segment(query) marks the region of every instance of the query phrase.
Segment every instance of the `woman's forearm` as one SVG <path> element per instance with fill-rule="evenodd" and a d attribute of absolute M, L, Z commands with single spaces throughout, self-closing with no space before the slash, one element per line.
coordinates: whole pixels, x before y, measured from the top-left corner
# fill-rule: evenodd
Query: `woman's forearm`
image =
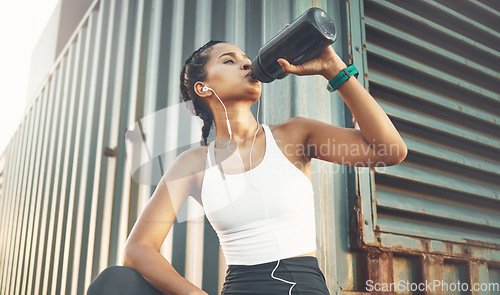
<path fill-rule="evenodd" d="M 124 266 L 132 268 L 136 270 L 152 285 L 163 293 L 166 294 L 207 294 L 179 274 L 167 260 L 157 251 L 151 247 L 136 244 L 126 246 L 123 262 Z"/>

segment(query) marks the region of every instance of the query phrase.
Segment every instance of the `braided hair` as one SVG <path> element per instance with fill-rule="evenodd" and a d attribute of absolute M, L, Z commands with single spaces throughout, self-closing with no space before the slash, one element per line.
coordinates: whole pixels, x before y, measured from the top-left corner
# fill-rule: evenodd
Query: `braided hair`
<path fill-rule="evenodd" d="M 180 90 L 183 101 L 189 106 L 187 102 L 191 100 L 194 107 L 194 113 L 202 119 L 204 124 L 202 128 L 202 139 L 200 142 L 201 145 L 207 145 L 207 139 L 209 135 L 211 127 L 214 121 L 213 119 L 213 115 L 207 103 L 198 96 L 194 90 L 194 84 L 199 81 L 206 81 L 206 74 L 205 67 L 210 57 L 208 53 L 211 51 L 211 47 L 219 43 L 225 43 L 222 41 L 215 41 L 213 40 L 208 42 L 197 50 L 189 57 L 186 60 L 180 75 Z"/>

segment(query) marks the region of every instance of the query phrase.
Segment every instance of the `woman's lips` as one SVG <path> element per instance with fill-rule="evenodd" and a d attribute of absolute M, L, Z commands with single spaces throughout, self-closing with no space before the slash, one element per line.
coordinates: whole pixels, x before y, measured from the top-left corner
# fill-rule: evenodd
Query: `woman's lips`
<path fill-rule="evenodd" d="M 249 71 L 245 77 L 248 78 L 249 78 L 254 81 L 257 82 L 258 82 L 258 80 L 253 78 L 252 75 L 252 71 Z"/>

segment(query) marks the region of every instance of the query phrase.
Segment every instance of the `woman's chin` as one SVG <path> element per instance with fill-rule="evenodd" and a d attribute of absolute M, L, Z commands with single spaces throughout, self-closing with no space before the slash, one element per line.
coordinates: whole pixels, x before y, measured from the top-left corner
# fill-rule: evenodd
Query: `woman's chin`
<path fill-rule="evenodd" d="M 251 96 L 253 101 L 256 102 L 258 101 L 261 96 L 261 91 L 259 87 L 258 91 L 255 91 L 254 94 L 253 92 Z"/>

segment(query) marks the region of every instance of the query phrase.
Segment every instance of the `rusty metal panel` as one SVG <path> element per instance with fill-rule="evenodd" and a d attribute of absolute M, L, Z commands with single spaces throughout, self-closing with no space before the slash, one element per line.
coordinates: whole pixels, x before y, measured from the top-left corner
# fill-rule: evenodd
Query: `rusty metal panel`
<path fill-rule="evenodd" d="M 464 294 L 458 288 L 452 287 L 454 283 L 461 282 L 469 282 L 467 278 L 467 265 L 464 263 L 458 263 L 450 261 L 445 261 L 444 266 L 444 280 L 443 287 L 445 287 L 446 294 Z"/>
<path fill-rule="evenodd" d="M 365 74 L 359 78 L 369 89 L 401 133 L 409 148 L 409 154 L 405 162 L 396 166 L 372 169 L 358 168 L 355 179 L 356 183 L 350 229 L 350 247 L 356 251 L 357 270 L 352 291 L 345 294 L 367 291 L 366 282 L 371 279 L 376 282 L 390 284 L 399 281 L 421 283 L 435 280 L 455 288 L 457 281 L 486 289 L 473 291 L 474 294 L 498 294 L 498 268 L 500 257 L 500 188 L 498 180 L 500 173 L 498 153 L 500 146 L 500 91 L 497 86 L 500 78 L 499 24 L 492 20 L 500 16 L 498 3 L 490 1 L 399 1 L 366 0 L 350 2 L 351 49 L 350 54 L 354 63 Z M 415 294 L 470 294 L 470 290 L 447 289 Z"/>
<path fill-rule="evenodd" d="M 381 282 L 395 282 L 399 277 L 405 281 L 421 282 L 434 279 L 450 283 L 459 280 L 469 284 L 499 281 L 497 267 L 500 262 L 500 162 L 498 156 L 500 149 L 500 68 L 500 27 L 498 23 L 500 8 L 495 1 L 418 0 L 414 1 L 365 0 L 351 2 L 350 18 L 352 42 L 351 54 L 354 63 L 364 74 L 361 79 L 401 133 L 409 149 L 408 158 L 400 165 L 371 169 L 359 168 L 355 178 L 357 184 L 351 221 L 350 242 L 351 248 L 360 251 L 368 269 L 358 273 L 358 282 L 374 277 Z M 380 276 L 381 269 L 392 270 L 393 277 Z M 365 291 L 364 286 L 358 283 L 354 290 Z M 466 294 L 458 290 L 449 290 L 449 294 Z M 477 294 L 494 294 L 480 289 Z M 354 30 L 360 22 L 362 28 Z"/>
<path fill-rule="evenodd" d="M 485 275 L 483 280 L 481 281 L 487 282 L 490 287 L 491 285 L 491 289 L 497 291 L 495 292 L 500 293 L 500 264 L 495 264 L 497 265 L 492 265 L 487 267 L 487 275 Z"/>
<path fill-rule="evenodd" d="M 399 1 L 365 0 L 364 13 L 369 89 L 390 117 L 404 138 L 409 148 L 409 155 L 402 164 L 392 167 L 376 168 L 371 176 L 374 183 L 370 204 L 363 202 L 364 206 L 372 208 L 371 216 L 365 218 L 374 222 L 364 229 L 377 233 L 377 239 L 369 238 L 373 244 L 384 243 L 384 233 L 394 233 L 404 236 L 423 237 L 437 240 L 498 249 L 500 244 L 500 193 L 499 179 L 500 173 L 498 154 L 500 147 L 500 92 L 496 86 L 500 78 L 498 64 L 500 60 L 499 42 L 500 34 L 497 27 L 484 24 L 481 16 L 491 17 L 499 13 L 492 7 L 487 8 L 474 2 L 465 4 L 465 8 L 455 1 Z"/>

